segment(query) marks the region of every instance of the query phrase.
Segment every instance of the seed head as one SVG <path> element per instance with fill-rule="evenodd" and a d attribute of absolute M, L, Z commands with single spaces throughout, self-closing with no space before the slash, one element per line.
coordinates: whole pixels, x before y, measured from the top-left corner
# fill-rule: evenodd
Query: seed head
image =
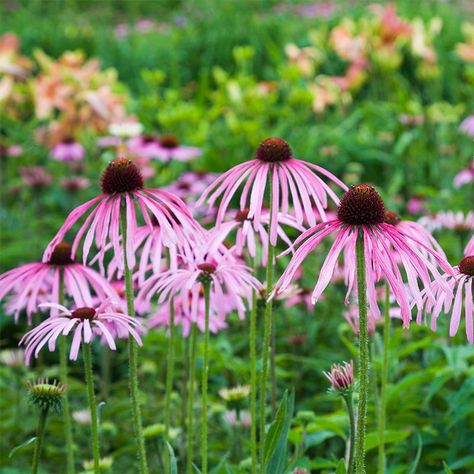
<path fill-rule="evenodd" d="M 90 320 L 94 319 L 96 316 L 96 310 L 92 308 L 88 307 L 82 307 L 76 309 L 72 311 L 71 318 L 77 318 L 82 320 L 83 321 L 87 319 Z"/>
<path fill-rule="evenodd" d="M 179 146 L 179 142 L 177 138 L 173 135 L 169 134 L 166 134 L 162 136 L 160 140 L 160 144 L 162 147 L 171 149 L 176 148 Z"/>
<path fill-rule="evenodd" d="M 248 219 L 248 217 L 250 210 L 249 208 L 245 208 L 245 209 L 238 211 L 235 217 L 235 220 L 238 222 L 243 222 Z"/>
<path fill-rule="evenodd" d="M 66 390 L 66 386 L 63 384 L 55 380 L 51 384 L 47 378 L 28 382 L 29 396 L 30 402 L 36 405 L 42 410 L 49 410 L 60 413 L 62 400 L 62 396 Z"/>
<path fill-rule="evenodd" d="M 71 256 L 72 247 L 69 243 L 65 242 L 59 242 L 56 246 L 48 262 L 53 265 L 59 265 L 59 266 L 72 264 L 74 261 Z"/>
<path fill-rule="evenodd" d="M 474 256 L 468 256 L 464 258 L 463 258 L 459 264 L 458 267 L 459 271 L 464 274 L 470 276 L 474 276 Z"/>
<path fill-rule="evenodd" d="M 338 216 L 339 220 L 346 224 L 353 225 L 370 225 L 383 223 L 385 219 L 385 212 L 384 203 L 374 187 L 367 184 L 359 184 L 354 186 L 349 190 L 345 194 L 341 200 L 338 210 Z"/>
<path fill-rule="evenodd" d="M 139 169 L 132 161 L 125 158 L 118 158 L 111 161 L 103 173 L 101 179 L 101 186 L 103 193 L 108 194 L 132 192 L 143 188 L 144 184 L 143 177 Z"/>
<path fill-rule="evenodd" d="M 392 211 L 386 210 L 385 211 L 385 220 L 384 218 L 385 223 L 387 223 L 395 226 L 399 224 L 401 221 L 401 219 L 398 214 Z"/>
<path fill-rule="evenodd" d="M 270 137 L 261 142 L 257 150 L 256 158 L 262 161 L 271 163 L 283 161 L 288 160 L 292 157 L 292 152 L 290 147 L 287 142 L 280 138 L 274 137 Z"/>

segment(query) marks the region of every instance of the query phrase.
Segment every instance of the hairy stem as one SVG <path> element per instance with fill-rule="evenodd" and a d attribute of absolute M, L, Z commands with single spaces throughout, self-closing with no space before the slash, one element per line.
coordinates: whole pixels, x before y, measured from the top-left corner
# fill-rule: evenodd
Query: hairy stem
<path fill-rule="evenodd" d="M 355 450 L 356 468 L 356 474 L 365 474 L 365 445 L 367 408 L 369 384 L 369 352 L 368 335 L 367 312 L 366 289 L 366 273 L 365 260 L 364 237 L 363 230 L 359 228 L 356 246 L 356 255 L 358 294 L 359 316 L 359 395 L 357 421 L 357 433 Z"/>
<path fill-rule="evenodd" d="M 210 289 L 211 283 L 209 282 L 203 284 L 204 289 L 205 311 L 204 349 L 203 360 L 202 385 L 202 435 L 201 439 L 202 455 L 202 468 L 201 470 L 202 474 L 207 474 L 207 406 L 208 384 L 209 358 L 209 324 L 210 302 Z"/>
<path fill-rule="evenodd" d="M 251 456 L 252 464 L 252 474 L 257 474 L 257 369 L 256 346 L 256 331 L 257 309 L 257 299 L 256 290 L 252 290 L 252 305 L 250 319 L 250 335 L 249 339 L 250 345 L 251 386 L 250 403 L 251 424 L 250 431 Z"/>
<path fill-rule="evenodd" d="M 68 395 L 67 390 L 63 397 L 63 401 L 62 414 L 66 447 L 66 474 L 74 474 L 75 470 L 74 463 L 74 452 L 72 430 Z M 64 385 L 68 385 L 67 347 L 66 336 L 61 335 L 59 338 L 59 342 L 60 380 Z M 64 273 L 62 267 L 59 270 L 59 291 L 58 300 L 59 304 L 64 305 Z"/>
<path fill-rule="evenodd" d="M 385 465 L 385 437 L 386 415 L 386 391 L 388 380 L 388 359 L 389 347 L 390 325 L 389 308 L 390 310 L 389 291 L 388 283 L 385 287 L 384 329 L 383 338 L 383 359 L 381 379 L 381 385 L 380 406 L 378 434 L 379 441 L 378 458 L 378 473 L 383 474 Z"/>
<path fill-rule="evenodd" d="M 37 474 L 39 465 L 40 458 L 44 436 L 45 429 L 48 413 L 48 408 L 41 409 L 38 421 L 37 432 L 37 438 L 35 444 L 33 459 L 32 464 L 32 474 Z"/>
<path fill-rule="evenodd" d="M 87 387 L 89 406 L 90 406 L 92 442 L 94 474 L 100 474 L 100 469 L 99 465 L 100 461 L 99 447 L 98 426 L 97 408 L 94 390 L 93 375 L 91 350 L 91 346 L 88 342 L 82 345 L 84 361 L 84 368 Z"/>
<path fill-rule="evenodd" d="M 343 397 L 345 402 L 348 414 L 349 420 L 350 429 L 349 448 L 349 455 L 347 465 L 347 474 L 353 474 L 354 454 L 355 429 L 356 430 L 354 411 L 353 406 L 353 396 L 351 392 Z"/>
<path fill-rule="evenodd" d="M 173 387 L 174 369 L 175 334 L 174 315 L 175 317 L 174 299 L 172 298 L 170 302 L 170 310 L 169 333 L 168 343 L 167 360 L 166 390 L 165 403 L 165 436 L 168 441 L 169 439 L 169 435 L 171 412 L 171 399 Z"/>
<path fill-rule="evenodd" d="M 196 350 L 197 328 L 196 323 L 193 323 L 191 329 L 191 346 L 190 351 L 189 374 L 188 406 L 187 413 L 187 449 L 186 462 L 187 460 L 186 470 L 187 474 L 193 474 L 193 443 L 194 439 L 193 426 L 193 412 L 194 402 L 195 372 Z"/>
<path fill-rule="evenodd" d="M 260 431 L 260 473 L 265 473 L 264 453 L 265 435 L 265 417 L 266 395 L 268 372 L 268 365 L 270 350 L 272 327 L 272 312 L 273 300 L 266 301 L 264 320 L 264 333 L 262 355 L 262 370 L 260 388 L 259 413 Z M 267 296 L 271 293 L 273 285 L 273 265 L 275 249 L 270 241 L 271 230 L 269 225 L 268 234 L 268 247 L 266 275 L 267 289 Z M 269 201 L 271 204 L 273 195 L 272 182 L 272 176 L 271 169 L 269 183 Z M 270 206 L 270 224 L 272 220 L 272 206 Z"/>
<path fill-rule="evenodd" d="M 133 337 L 129 335 L 128 340 L 129 372 L 129 388 L 134 428 L 137 444 L 139 463 L 139 470 L 140 474 L 148 474 L 148 469 L 140 408 L 138 400 L 138 355 L 137 344 Z M 126 248 L 127 246 L 127 222 L 126 209 L 122 200 L 120 212 L 120 221 L 123 249 L 123 256 L 127 311 L 129 316 L 135 316 L 134 301 L 134 295 L 132 275 L 128 265 Z"/>

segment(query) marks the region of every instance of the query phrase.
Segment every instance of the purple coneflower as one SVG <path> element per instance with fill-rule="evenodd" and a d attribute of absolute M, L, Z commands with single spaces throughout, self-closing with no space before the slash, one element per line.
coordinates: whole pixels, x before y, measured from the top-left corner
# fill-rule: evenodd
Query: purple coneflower
<path fill-rule="evenodd" d="M 82 161 L 85 155 L 85 150 L 81 144 L 76 142 L 72 139 L 66 139 L 59 143 L 54 146 L 51 151 L 51 156 L 54 160 L 66 162 L 77 161 Z"/>
<path fill-rule="evenodd" d="M 474 181 L 474 158 L 471 162 L 469 167 L 460 171 L 455 177 L 453 182 L 454 186 L 454 187 L 459 188 L 464 185 L 470 183 Z"/>
<path fill-rule="evenodd" d="M 111 307 L 111 300 L 107 299 L 98 308 L 80 307 L 73 310 L 68 309 L 62 305 L 54 303 L 44 303 L 40 306 L 60 311 L 57 315 L 53 315 L 23 336 L 18 345 L 26 345 L 25 359 L 28 366 L 32 355 L 37 358 L 41 349 L 47 344 L 50 352 L 54 352 L 57 338 L 61 335 L 67 336 L 73 329 L 74 331 L 69 357 L 72 361 L 77 359 L 80 346 L 84 343 L 90 344 L 96 336 L 103 336 L 111 350 L 116 350 L 114 335 L 126 333 L 131 335 L 141 347 L 140 332 L 145 330 L 139 320 L 115 311 Z"/>
<path fill-rule="evenodd" d="M 435 294 L 435 301 L 431 301 L 427 300 L 425 311 L 431 318 L 431 328 L 436 331 L 437 320 L 442 310 L 445 313 L 451 313 L 449 332 L 450 337 L 456 335 L 460 324 L 463 306 L 464 301 L 465 324 L 465 328 L 467 339 L 470 344 L 474 344 L 474 327 L 473 323 L 474 303 L 473 289 L 474 273 L 474 255 L 466 255 L 458 265 L 453 268 L 454 274 L 447 274 L 443 276 L 443 280 L 449 287 L 452 292 L 446 292 L 438 282 L 433 282 L 433 290 Z M 419 324 L 421 323 L 423 311 L 419 310 L 417 320 Z"/>
<path fill-rule="evenodd" d="M 20 172 L 22 179 L 23 183 L 33 188 L 39 189 L 47 186 L 51 184 L 54 178 L 46 171 L 44 167 L 40 166 L 32 166 L 30 167 L 24 167 L 20 168 Z"/>
<path fill-rule="evenodd" d="M 335 241 L 319 273 L 319 277 L 312 294 L 312 302 L 316 303 L 329 283 L 340 254 L 344 252 L 348 288 L 346 302 L 350 293 L 356 292 L 356 242 L 359 235 L 364 240 L 367 277 L 367 293 L 370 310 L 376 319 L 380 319 L 380 311 L 378 307 L 375 286 L 378 281 L 385 280 L 388 284 L 400 307 L 405 328 L 411 319 L 410 302 L 404 285 L 403 278 L 392 252 L 396 252 L 405 271 L 407 283 L 418 307 L 422 307 L 421 294 L 417 279 L 429 290 L 431 282 L 430 274 L 436 279 L 442 278 L 435 265 L 427 257 L 428 253 L 444 270 L 450 272 L 449 267 L 441 255 L 427 246 L 418 238 L 407 234 L 385 220 L 385 208 L 382 200 L 373 187 L 366 184 L 359 184 L 351 188 L 344 196 L 339 207 L 336 219 L 319 224 L 305 232 L 295 241 L 294 246 L 300 245 L 282 276 L 276 285 L 276 291 L 281 292 L 290 284 L 294 274 L 305 259 L 321 242 L 327 235 L 336 234 Z"/>
<path fill-rule="evenodd" d="M 11 294 L 7 309 L 13 313 L 17 323 L 21 311 L 25 309 L 28 317 L 28 324 L 30 324 L 33 313 L 37 311 L 39 304 L 44 302 L 47 294 L 50 302 L 60 303 L 60 286 L 61 272 L 63 272 L 64 286 L 64 295 L 70 297 L 76 306 L 88 306 L 92 304 L 94 295 L 103 300 L 110 297 L 117 298 L 116 293 L 109 283 L 98 273 L 92 269 L 74 261 L 71 255 L 71 245 L 65 242 L 60 242 L 55 246 L 54 250 L 47 261 L 22 265 L 6 272 L 0 276 L 0 301 L 7 295 Z"/>
<path fill-rule="evenodd" d="M 156 189 L 144 188 L 143 178 L 135 164 L 129 160 L 122 157 L 111 161 L 101 176 L 102 194 L 83 204 L 72 211 L 48 246 L 44 254 L 44 261 L 48 261 L 58 242 L 62 240 L 71 227 L 92 208 L 92 210 L 76 235 L 73 245 L 72 252 L 73 257 L 82 238 L 87 231 L 83 245 L 83 260 L 85 264 L 94 239 L 99 253 L 98 259 L 102 269 L 104 254 L 109 241 L 112 246 L 120 269 L 124 268 L 123 255 L 121 248 L 121 232 L 120 228 L 121 212 L 121 206 L 124 206 L 126 217 L 126 256 L 129 268 L 133 268 L 135 264 L 134 242 L 137 226 L 135 203 L 139 206 L 142 215 L 148 227 L 153 228 L 150 213 L 161 228 L 164 235 L 164 244 L 177 243 L 178 236 L 196 234 L 197 226 L 185 205 L 180 199 L 170 193 Z"/>
<path fill-rule="evenodd" d="M 265 191 L 269 180 L 272 193 L 272 197 L 270 205 L 271 218 L 270 227 L 270 239 L 271 245 L 276 246 L 278 229 L 277 225 L 279 213 L 286 215 L 290 212 L 290 200 L 294 208 L 294 216 L 298 225 L 302 225 L 305 218 L 310 225 L 315 225 L 316 221 L 312 207 L 313 203 L 324 221 L 326 217 L 327 198 L 328 194 L 336 204 L 340 200 L 330 188 L 314 171 L 323 175 L 345 190 L 348 188 L 334 175 L 320 166 L 294 158 L 288 143 L 279 138 L 272 137 L 263 141 L 258 148 L 255 159 L 235 166 L 221 176 L 205 190 L 198 202 L 208 199 L 211 206 L 222 196 L 217 215 L 217 224 L 222 223 L 232 198 L 240 187 L 245 182 L 240 198 L 240 210 L 249 209 L 248 218 L 253 220 L 256 226 L 260 225 Z"/>
<path fill-rule="evenodd" d="M 152 158 L 158 159 L 164 162 L 168 162 L 174 160 L 184 162 L 191 160 L 200 156 L 202 152 L 199 148 L 195 147 L 181 145 L 176 137 L 170 134 L 167 134 L 160 137 L 158 145 L 154 151 Z"/>
<path fill-rule="evenodd" d="M 462 123 L 460 124 L 459 129 L 463 132 L 472 137 L 474 137 L 474 115 L 471 115 L 464 119 Z"/>
<path fill-rule="evenodd" d="M 61 187 L 67 191 L 72 192 L 76 192 L 88 188 L 90 185 L 90 180 L 84 177 L 78 176 L 73 176 L 73 177 L 61 179 L 60 183 Z"/>
<path fill-rule="evenodd" d="M 331 384 L 333 389 L 338 391 L 341 390 L 351 389 L 353 387 L 354 381 L 353 365 L 352 362 L 348 363 L 344 361 L 344 365 L 336 364 L 332 364 L 330 372 L 323 372 Z"/>

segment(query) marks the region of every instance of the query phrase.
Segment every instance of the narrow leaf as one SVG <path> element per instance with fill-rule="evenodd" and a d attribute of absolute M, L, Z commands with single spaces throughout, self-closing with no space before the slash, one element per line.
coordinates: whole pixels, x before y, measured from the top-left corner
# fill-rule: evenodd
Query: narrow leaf
<path fill-rule="evenodd" d="M 177 467 L 177 463 L 173 448 L 172 448 L 171 444 L 167 441 L 165 441 L 165 445 L 166 444 L 168 449 L 169 463 L 169 474 L 178 474 Z"/>
<path fill-rule="evenodd" d="M 9 458 L 12 458 L 17 452 L 22 450 L 29 446 L 36 441 L 37 437 L 33 437 L 21 444 L 12 449 L 9 454 Z"/>

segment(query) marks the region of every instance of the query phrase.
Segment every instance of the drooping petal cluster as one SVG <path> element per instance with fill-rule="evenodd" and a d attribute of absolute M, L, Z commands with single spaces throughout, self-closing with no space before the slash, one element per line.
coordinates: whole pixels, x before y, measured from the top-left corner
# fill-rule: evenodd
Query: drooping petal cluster
<path fill-rule="evenodd" d="M 297 224 L 301 226 L 305 220 L 313 227 L 316 223 L 316 217 L 312 209 L 314 205 L 322 219 L 326 220 L 326 210 L 328 203 L 328 196 L 337 204 L 339 200 L 335 193 L 315 172 L 319 173 L 343 189 L 348 189 L 336 176 L 319 166 L 292 157 L 292 153 L 288 144 L 283 139 L 271 137 L 261 143 L 257 151 L 256 158 L 238 165 L 221 175 L 204 192 L 199 200 L 198 204 L 208 200 L 210 206 L 214 206 L 220 198 L 220 203 L 218 207 L 217 220 L 218 225 L 223 222 L 232 199 L 242 186 L 239 209 L 242 211 L 248 208 L 248 218 L 252 220 L 257 228 L 262 222 L 262 215 L 264 207 L 264 195 L 271 180 L 272 200 L 269 204 L 271 214 L 270 231 L 271 244 L 276 245 L 278 230 L 278 218 L 280 214 L 294 216 Z M 290 202 L 293 206 L 290 210 Z"/>
<path fill-rule="evenodd" d="M 131 335 L 141 347 L 142 343 L 140 334 L 144 329 L 140 321 L 125 314 L 114 311 L 112 300 L 106 300 L 97 308 L 83 307 L 71 310 L 61 305 L 53 303 L 43 303 L 42 307 L 54 309 L 61 311 L 56 315 L 48 318 L 35 328 L 24 335 L 19 344 L 26 346 L 25 355 L 25 360 L 28 366 L 32 356 L 37 358 L 41 349 L 47 344 L 50 352 L 54 351 L 58 337 L 73 334 L 69 358 L 76 361 L 81 344 L 92 342 L 96 336 L 102 336 L 111 350 L 116 350 L 115 338 L 119 335 Z"/>
<path fill-rule="evenodd" d="M 330 372 L 323 372 L 331 384 L 333 389 L 338 391 L 350 389 L 353 386 L 354 382 L 353 364 L 351 363 L 343 362 L 343 365 L 337 364 L 333 364 L 331 368 Z"/>
<path fill-rule="evenodd" d="M 296 240 L 294 245 L 299 246 L 285 271 L 277 283 L 274 293 L 284 291 L 307 256 L 329 235 L 333 235 L 335 240 L 319 272 L 319 276 L 312 294 L 313 303 L 317 302 L 330 281 L 341 253 L 344 258 L 345 277 L 347 286 L 346 305 L 352 292 L 357 295 L 356 260 L 356 242 L 359 235 L 363 238 L 365 250 L 367 297 L 370 312 L 378 320 L 381 314 L 377 301 L 376 284 L 382 281 L 386 281 L 400 308 L 404 326 L 408 326 L 411 319 L 411 303 L 412 298 L 419 309 L 423 306 L 423 287 L 430 300 L 434 299 L 431 289 L 431 279 L 442 281 L 437 266 L 451 273 L 450 267 L 442 257 L 419 240 L 398 230 L 395 226 L 384 222 L 385 214 L 383 203 L 373 187 L 366 185 L 356 185 L 344 195 L 338 210 L 338 215 L 336 219 L 319 224 L 305 232 Z M 436 261 L 436 265 L 426 257 L 427 252 Z M 442 285 L 445 291 L 449 291 L 448 285 Z"/>

